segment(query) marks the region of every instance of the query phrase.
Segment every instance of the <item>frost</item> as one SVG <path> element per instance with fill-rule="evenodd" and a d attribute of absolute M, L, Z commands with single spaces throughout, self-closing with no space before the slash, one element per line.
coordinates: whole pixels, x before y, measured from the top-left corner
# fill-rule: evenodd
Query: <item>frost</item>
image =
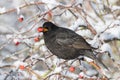
<path fill-rule="evenodd" d="M 110 52 L 108 53 L 112 54 L 112 50 L 109 44 L 108 43 L 104 43 L 101 47 L 100 50 L 101 48 L 102 52 Z"/>
<path fill-rule="evenodd" d="M 100 35 L 100 38 L 103 40 L 109 40 L 116 39 L 114 38 L 120 39 L 120 27 L 115 27 L 117 28 L 112 28 L 108 30 L 104 33 Z"/>
<path fill-rule="evenodd" d="M 42 0 L 42 2 L 46 3 L 48 7 L 48 8 L 52 8 L 56 6 L 56 5 L 60 5 L 59 4 L 56 0 Z"/>
<path fill-rule="evenodd" d="M 61 67 L 56 67 L 54 71 L 54 73 L 60 73 L 62 71 L 62 67 L 60 66 Z"/>
<path fill-rule="evenodd" d="M 50 1 L 46 0 L 43 0 L 41 1 L 47 4 L 58 5 L 59 3 L 55 0 L 48 0 Z"/>
<path fill-rule="evenodd" d="M 0 13 L 4 13 L 6 10 L 6 8 L 5 7 L 1 7 L 0 9 Z"/>
<path fill-rule="evenodd" d="M 80 72 L 80 74 L 79 75 L 84 77 L 85 76 L 84 72 Z"/>
<path fill-rule="evenodd" d="M 114 6 L 113 5 L 112 10 L 118 10 L 116 9 L 120 10 L 120 6 Z"/>
<path fill-rule="evenodd" d="M 41 46 L 40 49 L 41 50 L 44 52 L 48 50 L 46 47 L 47 46 Z"/>
<path fill-rule="evenodd" d="M 13 42 L 16 43 L 21 41 L 18 39 L 14 39 Z"/>
<path fill-rule="evenodd" d="M 40 55 L 36 54 L 32 56 L 31 59 L 32 61 L 32 59 L 36 59 L 40 57 L 38 56 Z M 46 59 L 43 58 L 39 58 L 44 61 Z"/>
<path fill-rule="evenodd" d="M 33 43 L 32 40 L 28 39 L 25 39 L 21 41 L 24 42 L 28 44 L 32 44 Z"/>
<path fill-rule="evenodd" d="M 69 29 L 74 30 L 76 30 L 80 25 L 84 25 L 85 24 L 83 20 L 81 19 L 77 19 L 73 25 L 69 27 Z"/>
<path fill-rule="evenodd" d="M 88 76 L 92 76 L 90 77 L 97 75 L 98 73 L 96 70 L 92 69 L 88 70 L 86 72 L 87 77 Z"/>
<path fill-rule="evenodd" d="M 62 74 L 66 76 L 66 75 L 73 78 L 74 79 L 78 78 L 78 75 L 74 74 L 75 73 L 65 72 L 65 70 Z"/>
<path fill-rule="evenodd" d="M 89 62 L 92 62 L 93 60 L 87 57 L 85 57 L 85 60 Z"/>
<path fill-rule="evenodd" d="M 17 10 L 17 14 L 20 14 L 20 8 L 18 7 L 15 9 Z"/>
<path fill-rule="evenodd" d="M 120 11 L 119 0 L 64 0 L 32 0 L 34 1 L 28 0 L 1 0 L 0 3 L 0 38 L 0 73 L 0 79 L 4 80 L 7 76 L 6 80 L 14 79 L 17 80 L 30 80 L 28 79 L 35 80 L 46 80 L 44 79 L 53 80 L 79 80 L 77 79 L 89 80 L 93 78 L 95 80 L 99 79 L 104 80 L 103 77 L 105 76 L 109 79 L 117 80 L 120 76 L 119 74 L 120 70 L 119 71 L 120 63 L 120 40 L 120 17 L 119 13 Z M 98 67 L 101 67 L 101 70 L 97 70 L 88 62 L 92 62 L 93 60 L 87 57 L 83 56 L 79 56 L 78 58 L 84 57 L 85 60 L 80 60 L 76 59 L 70 60 L 66 60 L 59 58 L 51 53 L 46 46 L 43 37 L 44 39 L 43 33 L 38 32 L 37 29 L 40 25 L 42 27 L 43 23 L 47 21 L 51 21 L 56 24 L 59 24 L 60 27 L 64 27 L 72 30 L 83 37 L 91 46 L 96 48 L 98 49 L 93 49 L 93 51 L 98 51 L 98 56 L 96 57 L 99 59 L 109 68 L 110 68 L 110 71 L 104 69 L 103 70 L 101 65 Z M 68 68 L 72 66 L 76 67 L 74 72 L 70 72 Z M 92 30 L 86 25 L 91 25 L 91 28 L 95 30 L 97 34 L 93 34 Z M 52 18 L 48 19 L 47 15 L 49 10 Z M 36 42 L 34 40 L 35 37 L 39 37 L 40 41 Z M 25 70 L 19 69 L 21 65 L 25 66 Z M 20 19 L 23 18 L 25 19 L 21 22 L 17 19 Z M 15 45 L 18 41 L 20 45 Z M 97 53 L 97 52 L 93 52 L 93 53 Z M 110 54 L 111 56 L 108 55 Z"/>
<path fill-rule="evenodd" d="M 21 14 L 19 18 L 24 18 L 23 14 L 22 16 Z"/>
<path fill-rule="evenodd" d="M 98 35 L 97 35 L 95 36 L 94 36 L 93 40 L 89 41 L 89 43 L 92 47 L 97 48 L 99 47 L 101 43 L 100 42 L 99 37 L 98 39 Z"/>
<path fill-rule="evenodd" d="M 8 34 L 7 36 L 6 34 L 6 37 L 7 39 L 11 39 L 13 36 Z"/>
<path fill-rule="evenodd" d="M 16 63 L 15 61 L 13 65 L 17 68 L 16 69 L 18 69 L 20 65 L 28 66 L 26 65 L 28 64 L 21 61 L 16 61 Z M 13 69 L 15 70 L 15 68 Z"/>

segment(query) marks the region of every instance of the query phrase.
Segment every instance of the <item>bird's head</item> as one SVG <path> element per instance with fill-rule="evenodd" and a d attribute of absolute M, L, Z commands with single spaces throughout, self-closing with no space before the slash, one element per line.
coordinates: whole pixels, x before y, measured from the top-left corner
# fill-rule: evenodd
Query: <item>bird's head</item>
<path fill-rule="evenodd" d="M 56 30 L 58 27 L 54 24 L 51 22 L 45 22 L 42 27 L 38 27 L 42 30 L 39 31 L 45 33 L 47 32 Z"/>

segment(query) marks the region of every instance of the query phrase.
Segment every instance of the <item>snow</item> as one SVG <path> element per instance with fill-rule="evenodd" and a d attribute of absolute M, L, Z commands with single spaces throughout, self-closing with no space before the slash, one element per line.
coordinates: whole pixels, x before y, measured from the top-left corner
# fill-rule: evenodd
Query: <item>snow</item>
<path fill-rule="evenodd" d="M 114 28 L 110 28 L 110 29 L 105 31 L 104 33 L 100 35 L 100 38 L 103 40 L 107 40 L 120 39 L 120 27 L 116 27 Z"/>
<path fill-rule="evenodd" d="M 22 65 L 27 66 L 28 64 L 24 62 L 20 61 L 15 61 L 17 62 L 14 62 L 13 66 L 14 64 L 15 68 L 12 69 L 14 70 L 18 69 L 20 65 Z"/>
<path fill-rule="evenodd" d="M 0 9 L 0 13 L 4 13 L 6 10 L 6 8 L 5 7 L 1 7 Z"/>
<path fill-rule="evenodd" d="M 93 40 L 89 41 L 89 44 L 93 47 L 98 48 L 100 45 L 101 44 L 99 39 L 97 34 L 96 36 L 94 36 Z"/>
<path fill-rule="evenodd" d="M 60 73 L 62 71 L 62 67 L 60 66 L 61 67 L 56 67 L 54 71 L 54 73 Z"/>
<path fill-rule="evenodd" d="M 48 0 L 50 1 L 46 0 L 43 0 L 41 1 L 47 4 L 60 4 L 55 0 Z"/>
<path fill-rule="evenodd" d="M 67 74 L 67 76 L 72 78 L 73 79 L 79 78 L 78 77 L 78 75 L 73 73 L 63 71 L 65 72 L 61 73 L 66 76 Z"/>
<path fill-rule="evenodd" d="M 20 10 L 18 6 L 16 9 L 17 10 L 17 14 L 20 14 Z"/>
<path fill-rule="evenodd" d="M 75 0 L 70 1 L 62 0 L 32 0 L 34 1 L 28 0 L 14 0 L 4 1 L 0 0 L 0 35 L 1 40 L 0 47 L 0 75 L 0 79 L 3 79 L 7 76 L 4 74 L 8 73 L 10 75 L 12 75 L 8 77 L 12 77 L 15 79 L 19 78 L 20 79 L 29 79 L 36 80 L 39 78 L 34 74 L 37 74 L 43 79 L 47 77 L 52 74 L 54 74 L 61 73 L 58 75 L 54 75 L 50 76 L 49 80 L 56 80 L 63 79 L 62 75 L 63 76 L 68 77 L 73 80 L 78 79 L 80 75 L 85 77 L 88 78 L 97 77 L 95 78 L 100 78 L 101 73 L 92 67 L 88 62 L 94 61 L 92 59 L 85 57 L 85 61 L 71 60 L 67 60 L 59 59 L 59 58 L 55 56 L 51 56 L 51 52 L 46 48 L 44 40 L 43 34 L 37 32 L 37 28 L 43 24 L 46 20 L 42 18 L 48 19 L 47 18 L 45 13 L 56 6 L 57 8 L 55 10 L 51 11 L 52 17 L 50 21 L 51 21 L 58 24 L 63 27 L 70 29 L 74 31 L 78 34 L 84 37 L 89 44 L 93 47 L 97 48 L 99 49 L 95 50 L 101 52 L 102 60 L 110 69 L 111 67 L 111 72 L 103 69 L 104 75 L 110 78 L 113 78 L 114 80 L 119 79 L 120 69 L 119 71 L 120 51 L 120 42 L 119 44 L 120 36 L 120 16 L 118 15 L 120 8 L 116 3 L 117 0 L 108 0 L 109 2 L 109 6 L 106 1 L 100 0 L 93 1 L 88 0 L 92 3 L 92 7 L 88 4 L 87 0 Z M 81 27 L 81 25 L 83 25 L 87 26 L 87 24 L 90 24 L 97 33 L 98 34 L 92 34 L 92 32 L 86 27 Z M 21 65 L 27 66 L 29 63 L 29 69 L 33 72 L 31 72 L 27 70 L 20 70 L 19 67 Z M 75 66 L 75 69 L 78 68 L 78 72 L 71 72 L 68 70 L 70 66 Z M 34 70 L 34 68 L 38 59 L 41 60 L 40 65 L 37 65 L 38 69 L 40 69 L 40 70 Z M 40 37 L 40 41 L 35 43 L 34 38 L 35 36 Z M 24 17 L 24 21 L 22 23 L 18 21 L 18 17 Z M 112 12 L 110 12 L 104 9 L 104 5 L 108 7 Z M 21 41 L 20 45 L 15 46 L 14 42 L 15 43 L 19 41 L 20 43 Z M 45 3 L 46 4 L 37 4 L 36 6 L 37 1 Z M 5 65 L 10 65 L 15 67 L 7 67 L 6 69 Z M 20 6 L 26 5 L 25 4 L 27 5 L 25 7 L 20 9 Z M 23 61 L 27 56 L 31 56 L 29 58 L 24 61 Z M 106 52 L 110 53 L 111 57 L 109 57 L 107 53 L 103 53 Z M 68 10 L 69 8 L 72 12 L 73 10 L 74 15 L 69 11 Z M 8 72 L 12 70 L 13 70 L 13 74 Z M 116 43 L 115 47 L 112 42 L 116 42 Z M 62 7 L 57 7 L 57 6 L 60 5 L 64 7 L 60 8 Z M 29 5 L 29 3 L 35 4 L 33 5 Z M 41 69 L 41 65 L 45 68 Z M 79 11 L 77 11 L 77 8 L 80 8 Z M 116 60 L 113 63 L 112 59 Z M 78 5 L 82 3 L 82 6 Z M 86 14 L 82 11 L 82 10 L 86 12 Z M 34 27 L 30 31 L 31 27 Z M 38 12 L 40 16 L 35 16 L 38 15 Z M 26 46 L 26 44 L 28 45 L 30 46 Z M 93 7 L 94 9 L 91 8 Z M 11 10 L 10 12 L 8 11 Z M 88 16 L 90 15 L 91 17 Z M 85 21 L 87 20 L 88 22 Z M 45 57 L 47 56 L 48 58 Z M 12 61 L 10 60 L 13 59 Z"/>
<path fill-rule="evenodd" d="M 101 48 L 101 52 L 107 52 L 111 54 L 112 54 L 112 50 L 109 44 L 108 43 L 104 43 L 101 47 L 100 50 Z"/>
<path fill-rule="evenodd" d="M 74 24 L 70 26 L 69 29 L 73 30 L 73 31 L 77 29 L 80 25 L 84 25 L 85 24 L 83 20 L 81 18 L 79 19 L 78 19 L 74 22 L 76 23 L 72 23 Z"/>
<path fill-rule="evenodd" d="M 118 10 L 116 9 L 120 10 L 120 6 L 112 6 L 112 10 Z"/>
<path fill-rule="evenodd" d="M 91 77 L 97 75 L 99 73 L 95 70 L 93 69 L 89 69 L 91 70 L 86 71 L 86 75 Z"/>
<path fill-rule="evenodd" d="M 50 9 L 56 6 L 56 5 L 60 5 L 59 4 L 56 0 L 42 0 L 42 2 L 46 3 L 48 8 L 49 9 Z"/>

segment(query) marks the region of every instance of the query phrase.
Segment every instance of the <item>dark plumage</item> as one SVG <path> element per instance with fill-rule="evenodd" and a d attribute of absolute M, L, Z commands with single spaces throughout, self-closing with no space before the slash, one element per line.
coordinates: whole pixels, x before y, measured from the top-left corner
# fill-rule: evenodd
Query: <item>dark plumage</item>
<path fill-rule="evenodd" d="M 55 55 L 60 58 L 68 60 L 78 58 L 76 57 L 82 56 L 86 56 L 90 58 L 91 58 L 97 62 L 101 62 L 99 61 L 98 61 L 96 57 L 93 53 L 92 48 L 85 40 L 83 37 L 77 34 L 73 31 L 65 28 L 59 27 L 54 24 L 50 22 L 46 22 L 43 24 L 43 28 L 46 29 L 47 29 L 47 31 L 43 31 L 44 38 L 45 44 L 50 51 Z M 105 65 L 102 63 L 101 61 L 102 65 Z"/>

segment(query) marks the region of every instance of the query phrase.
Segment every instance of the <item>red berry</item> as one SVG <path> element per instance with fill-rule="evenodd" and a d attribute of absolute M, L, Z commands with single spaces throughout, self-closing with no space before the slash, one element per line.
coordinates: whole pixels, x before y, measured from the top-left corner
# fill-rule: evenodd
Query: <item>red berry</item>
<path fill-rule="evenodd" d="M 74 72 L 75 71 L 75 67 L 71 66 L 69 69 L 70 72 Z"/>
<path fill-rule="evenodd" d="M 17 47 L 20 43 L 20 41 L 18 39 L 14 39 L 13 41 Z"/>
<path fill-rule="evenodd" d="M 37 42 L 41 39 L 39 37 L 35 37 L 34 40 L 36 42 Z"/>
<path fill-rule="evenodd" d="M 19 22 L 22 22 L 24 20 L 24 16 L 22 15 L 20 15 L 20 17 L 18 19 Z"/>
<path fill-rule="evenodd" d="M 37 28 L 38 33 L 39 32 L 43 32 L 43 28 L 42 27 L 38 27 L 40 28 Z"/>
<path fill-rule="evenodd" d="M 21 16 L 19 19 L 18 17 L 18 21 L 21 22 L 24 20 Z"/>
<path fill-rule="evenodd" d="M 25 68 L 25 66 L 24 65 L 21 65 L 20 64 L 19 69 L 24 70 Z"/>
<path fill-rule="evenodd" d="M 16 46 L 20 44 L 20 42 L 16 42 L 15 44 Z"/>
<path fill-rule="evenodd" d="M 83 75 L 79 75 L 79 78 L 82 79 L 83 79 Z"/>

